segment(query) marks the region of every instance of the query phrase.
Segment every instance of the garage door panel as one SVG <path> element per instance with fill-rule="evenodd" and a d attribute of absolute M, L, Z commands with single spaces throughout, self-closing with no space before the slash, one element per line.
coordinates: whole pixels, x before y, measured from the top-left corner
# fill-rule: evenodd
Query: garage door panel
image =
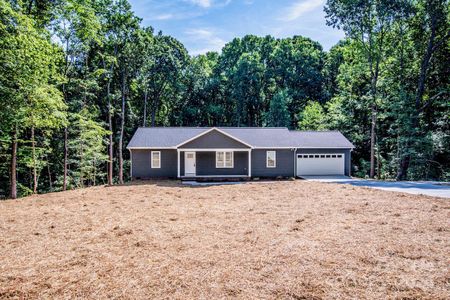
<path fill-rule="evenodd" d="M 344 175 L 345 169 L 345 155 L 342 153 L 324 154 L 308 153 L 297 155 L 297 176 L 306 175 Z"/>

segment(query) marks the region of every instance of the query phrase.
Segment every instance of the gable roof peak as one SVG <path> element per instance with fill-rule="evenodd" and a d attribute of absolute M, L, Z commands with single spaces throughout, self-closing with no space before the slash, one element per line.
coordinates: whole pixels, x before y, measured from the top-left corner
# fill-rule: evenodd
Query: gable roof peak
<path fill-rule="evenodd" d="M 216 131 L 240 143 L 250 148 L 253 148 L 253 146 L 230 134 L 216 127 L 210 127 L 209 129 L 200 133 L 193 137 L 186 140 L 175 146 L 177 148 L 178 148 L 198 138 L 211 132 L 215 130 Z"/>

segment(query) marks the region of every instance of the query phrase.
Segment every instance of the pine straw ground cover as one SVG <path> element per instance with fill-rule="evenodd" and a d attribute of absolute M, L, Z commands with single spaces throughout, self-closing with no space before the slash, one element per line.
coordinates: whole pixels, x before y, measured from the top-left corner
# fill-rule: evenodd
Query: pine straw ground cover
<path fill-rule="evenodd" d="M 145 182 L 113 187 L 97 187 L 30 197 L 18 200 L 0 202 L 0 298 L 259 298 L 308 299 L 367 298 L 450 299 L 449 251 L 450 238 L 449 222 L 450 202 L 444 199 L 404 194 L 343 185 L 301 181 L 198 187 L 181 186 L 176 181 Z"/>

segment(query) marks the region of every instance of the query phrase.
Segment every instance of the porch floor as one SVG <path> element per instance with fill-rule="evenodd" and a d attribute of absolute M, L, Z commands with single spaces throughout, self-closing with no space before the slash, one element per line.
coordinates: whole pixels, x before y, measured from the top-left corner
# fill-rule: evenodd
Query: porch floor
<path fill-rule="evenodd" d="M 179 178 L 183 181 L 187 181 L 208 182 L 220 182 L 227 181 L 231 182 L 244 181 L 252 180 L 250 179 L 252 178 L 247 175 L 214 175 L 200 176 L 196 175 L 198 176 L 182 176 Z"/>

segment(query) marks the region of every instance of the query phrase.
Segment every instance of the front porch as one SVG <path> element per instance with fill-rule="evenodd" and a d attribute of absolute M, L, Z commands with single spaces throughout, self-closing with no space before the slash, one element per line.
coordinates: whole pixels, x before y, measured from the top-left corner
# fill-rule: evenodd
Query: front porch
<path fill-rule="evenodd" d="M 207 180 L 222 180 L 226 179 L 241 180 L 251 178 L 251 149 L 231 149 L 227 148 L 221 149 L 177 149 L 177 177 L 183 179 L 183 180 L 188 179 L 196 180 L 200 179 Z"/>

